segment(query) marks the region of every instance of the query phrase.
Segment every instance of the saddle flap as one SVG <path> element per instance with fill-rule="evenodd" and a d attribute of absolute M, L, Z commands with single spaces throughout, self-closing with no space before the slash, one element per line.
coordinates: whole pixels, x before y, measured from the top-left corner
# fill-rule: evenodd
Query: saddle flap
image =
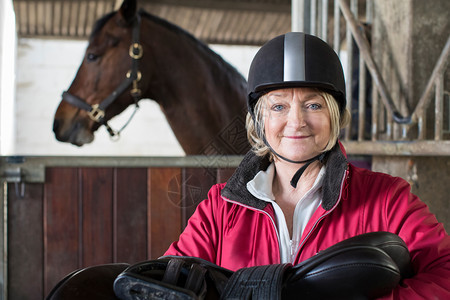
<path fill-rule="evenodd" d="M 392 290 L 399 284 L 401 277 L 400 271 L 391 257 L 382 250 L 373 246 L 347 246 L 332 253 L 320 253 L 304 263 L 291 268 L 283 287 L 282 299 L 290 299 L 301 293 L 303 299 L 360 299 L 375 298 L 384 295 Z"/>

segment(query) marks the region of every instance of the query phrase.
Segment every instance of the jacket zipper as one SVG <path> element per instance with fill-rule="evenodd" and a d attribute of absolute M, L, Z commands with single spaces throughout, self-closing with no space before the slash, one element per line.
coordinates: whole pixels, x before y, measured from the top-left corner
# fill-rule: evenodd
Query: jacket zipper
<path fill-rule="evenodd" d="M 338 200 L 335 205 L 318 219 L 317 220 L 312 227 L 305 238 L 299 246 L 296 254 L 295 257 L 294 261 L 296 261 L 301 249 L 308 239 L 313 231 L 315 230 L 319 222 L 322 220 L 332 212 L 337 206 L 340 202 L 342 197 L 344 183 L 349 171 L 347 166 L 347 169 L 345 170 L 343 178 L 341 182 L 340 192 Z"/>

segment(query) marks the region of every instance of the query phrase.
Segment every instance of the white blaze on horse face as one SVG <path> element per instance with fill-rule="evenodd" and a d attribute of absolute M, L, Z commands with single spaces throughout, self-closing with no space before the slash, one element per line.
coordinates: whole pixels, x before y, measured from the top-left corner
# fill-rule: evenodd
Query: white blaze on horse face
<path fill-rule="evenodd" d="M 330 115 L 325 101 L 319 93 L 313 89 L 307 88 L 291 88 L 276 90 L 268 93 L 264 123 L 266 139 L 273 149 L 279 154 L 292 160 L 299 161 L 305 160 L 320 154 L 327 144 L 331 134 L 331 124 Z"/>

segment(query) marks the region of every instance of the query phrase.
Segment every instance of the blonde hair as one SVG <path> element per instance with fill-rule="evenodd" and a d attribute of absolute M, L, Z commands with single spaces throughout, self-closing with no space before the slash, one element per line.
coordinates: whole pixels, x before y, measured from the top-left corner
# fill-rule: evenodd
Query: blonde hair
<path fill-rule="evenodd" d="M 255 120 L 254 121 L 250 113 L 247 113 L 246 121 L 247 137 L 254 153 L 259 156 L 264 156 L 269 154 L 271 159 L 273 159 L 273 154 L 264 141 L 264 118 L 263 113 L 265 109 L 265 105 L 267 102 L 267 94 L 263 94 L 258 100 L 254 107 Z M 323 152 L 330 150 L 337 142 L 341 129 L 347 126 L 350 122 L 350 113 L 346 107 L 340 115 L 338 103 L 332 95 L 324 91 L 318 90 L 320 96 L 322 96 L 326 103 L 330 116 L 330 121 L 331 129 L 330 138 L 326 146 L 322 151 Z"/>

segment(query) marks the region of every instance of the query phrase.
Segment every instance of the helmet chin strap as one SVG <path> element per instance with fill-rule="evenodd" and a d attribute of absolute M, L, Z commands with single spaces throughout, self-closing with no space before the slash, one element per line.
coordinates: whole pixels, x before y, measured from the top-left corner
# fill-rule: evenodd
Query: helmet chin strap
<path fill-rule="evenodd" d="M 292 178 L 290 182 L 291 186 L 296 189 L 299 180 L 302 175 L 309 165 L 318 159 L 322 164 L 326 155 L 329 151 L 327 151 L 323 152 L 318 155 L 306 160 L 300 161 L 298 161 L 292 160 L 281 155 L 274 150 L 270 145 L 266 139 L 263 135 L 263 140 L 266 145 L 268 146 L 272 153 L 273 153 L 278 157 L 290 163 L 295 163 L 297 164 L 304 163 L 304 165 L 298 169 Z"/>

